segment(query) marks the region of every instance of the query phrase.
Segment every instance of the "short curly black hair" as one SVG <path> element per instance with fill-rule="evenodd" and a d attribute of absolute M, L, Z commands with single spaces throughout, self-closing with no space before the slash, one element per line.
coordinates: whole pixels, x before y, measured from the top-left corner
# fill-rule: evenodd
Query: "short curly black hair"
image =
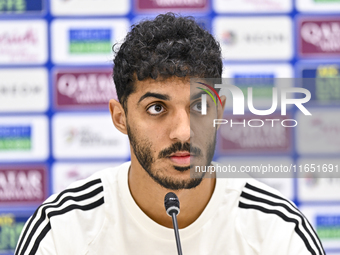
<path fill-rule="evenodd" d="M 212 78 L 221 78 L 222 70 L 222 64 L 221 49 L 219 44 L 209 32 L 205 30 L 197 24 L 193 17 L 184 17 L 170 13 L 158 15 L 154 20 L 147 20 L 132 26 L 132 30 L 128 33 L 124 41 L 116 53 L 114 60 L 113 76 L 116 88 L 118 98 L 125 110 L 127 110 L 126 103 L 129 95 L 135 91 L 134 83 L 137 79 L 141 81 L 148 78 L 157 79 L 158 77 L 166 79 L 175 76 L 181 77 Z"/>

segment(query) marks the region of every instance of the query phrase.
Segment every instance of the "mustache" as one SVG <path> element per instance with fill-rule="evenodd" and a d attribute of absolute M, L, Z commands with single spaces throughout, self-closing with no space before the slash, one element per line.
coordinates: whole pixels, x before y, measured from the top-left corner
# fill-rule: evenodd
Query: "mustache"
<path fill-rule="evenodd" d="M 170 156 L 170 155 L 179 151 L 185 151 L 192 154 L 196 156 L 200 156 L 201 154 L 201 149 L 197 147 L 191 146 L 190 143 L 186 142 L 187 143 L 176 142 L 169 147 L 165 149 L 162 150 L 159 154 L 158 158 L 166 158 Z"/>

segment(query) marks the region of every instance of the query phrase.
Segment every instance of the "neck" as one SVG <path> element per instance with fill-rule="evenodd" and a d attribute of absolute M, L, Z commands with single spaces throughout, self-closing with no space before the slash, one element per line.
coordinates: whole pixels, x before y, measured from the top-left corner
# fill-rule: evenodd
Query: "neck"
<path fill-rule="evenodd" d="M 177 217 L 179 228 L 185 228 L 194 222 L 201 214 L 208 203 L 213 193 L 215 186 L 215 178 L 203 178 L 202 182 L 197 187 L 190 189 L 175 190 L 175 191 L 164 188 L 154 181 L 143 168 L 139 165 L 138 161 L 132 159 L 128 177 L 128 182 L 130 191 L 136 203 L 145 214 L 154 221 L 163 226 L 170 228 L 172 228 L 172 219 L 166 213 L 164 206 L 164 198 L 167 193 L 171 191 L 175 193 L 178 197 L 180 202 L 180 213 Z"/>

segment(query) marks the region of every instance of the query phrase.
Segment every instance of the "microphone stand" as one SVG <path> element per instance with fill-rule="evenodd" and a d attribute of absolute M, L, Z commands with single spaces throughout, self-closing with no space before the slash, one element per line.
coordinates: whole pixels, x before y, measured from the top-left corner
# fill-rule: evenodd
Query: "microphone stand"
<path fill-rule="evenodd" d="M 176 240 L 178 255 L 182 255 L 182 253 L 180 239 L 178 228 L 176 213 L 174 211 L 172 214 L 172 219 L 174 230 Z"/>
<path fill-rule="evenodd" d="M 172 217 L 173 226 L 176 240 L 178 255 L 182 255 L 182 251 L 181 246 L 179 234 L 177 219 L 177 215 L 180 211 L 180 204 L 178 198 L 175 193 L 171 192 L 170 192 L 166 194 L 164 200 L 164 204 L 166 211 L 167 214 L 171 217 Z"/>

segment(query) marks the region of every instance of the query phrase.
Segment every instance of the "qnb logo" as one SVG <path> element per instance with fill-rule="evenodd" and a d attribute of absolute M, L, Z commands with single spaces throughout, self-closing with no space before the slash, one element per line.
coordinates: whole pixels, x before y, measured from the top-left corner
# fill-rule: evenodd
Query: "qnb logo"
<path fill-rule="evenodd" d="M 311 93 L 307 89 L 295 87 L 290 88 L 280 88 L 281 110 L 281 115 L 286 115 L 287 104 L 297 105 L 295 106 L 305 115 L 313 115 L 302 105 L 311 99 Z M 245 98 L 243 93 L 241 89 L 235 85 L 225 84 L 215 84 L 214 87 L 221 89 L 227 89 L 231 92 L 232 96 L 233 110 L 233 115 L 244 115 L 245 109 Z M 248 87 L 247 90 L 248 94 L 247 101 L 248 108 L 250 112 L 254 114 L 263 116 L 273 114 L 277 108 L 278 104 L 278 89 L 274 87 L 272 90 L 272 104 L 270 109 L 263 110 L 255 109 L 253 102 L 253 91 L 251 87 Z M 201 99 L 202 108 L 201 113 L 202 115 L 206 115 L 207 101 L 206 94 L 202 94 Z M 222 102 L 215 89 L 208 85 L 203 83 L 201 84 L 206 86 L 216 94 L 222 106 Z M 295 93 L 301 93 L 306 96 L 303 98 L 294 98 L 292 95 Z M 214 101 L 216 106 L 216 100 L 210 92 L 205 89 L 197 87 L 207 92 Z M 290 97 L 287 95 L 290 94 Z"/>

